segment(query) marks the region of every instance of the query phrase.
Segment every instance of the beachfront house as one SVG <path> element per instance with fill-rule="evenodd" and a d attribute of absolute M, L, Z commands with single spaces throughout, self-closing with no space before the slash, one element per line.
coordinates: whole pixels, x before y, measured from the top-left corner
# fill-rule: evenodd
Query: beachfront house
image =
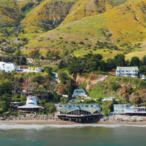
<path fill-rule="evenodd" d="M 130 67 L 122 67 L 118 66 L 116 70 L 116 76 L 127 77 L 133 77 L 137 78 L 138 76 L 138 67 L 136 66 L 131 67 L 133 66 Z"/>
<path fill-rule="evenodd" d="M 57 108 L 56 112 L 56 116 L 61 119 L 64 120 L 75 120 L 76 122 L 80 121 L 81 122 L 83 120 L 93 119 L 99 117 L 97 116 L 101 116 L 101 106 L 98 104 L 59 104 L 58 106 L 57 104 L 56 110 Z"/>
<path fill-rule="evenodd" d="M 114 114 L 124 115 L 128 114 L 129 115 L 141 115 L 146 114 L 146 108 L 144 106 L 140 107 L 136 107 L 129 104 L 114 104 Z"/>
<path fill-rule="evenodd" d="M 31 95 L 27 97 L 26 105 L 16 107 L 18 108 L 16 109 L 23 111 L 21 112 L 25 111 L 24 112 L 39 111 L 39 109 L 45 109 L 41 106 L 38 106 L 37 102 L 37 98 L 34 96 Z"/>
<path fill-rule="evenodd" d="M 17 70 L 17 66 L 14 65 L 14 63 L 8 62 L 9 63 L 5 62 L 0 62 L 0 71 L 3 72 L 3 71 L 7 72 L 11 72 L 15 70 Z"/>
<path fill-rule="evenodd" d="M 87 97 L 86 93 L 84 89 L 75 89 L 73 93 L 72 97 Z"/>

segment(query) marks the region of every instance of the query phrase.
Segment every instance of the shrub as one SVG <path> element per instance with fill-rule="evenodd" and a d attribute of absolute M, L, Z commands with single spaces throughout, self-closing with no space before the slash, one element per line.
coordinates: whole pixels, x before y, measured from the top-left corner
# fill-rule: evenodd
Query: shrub
<path fill-rule="evenodd" d="M 112 90 L 117 91 L 118 88 L 120 88 L 120 85 L 119 84 L 114 82 L 112 85 Z"/>
<path fill-rule="evenodd" d="M 102 112 L 105 116 L 109 116 L 110 114 L 110 110 L 107 106 L 103 106 Z"/>

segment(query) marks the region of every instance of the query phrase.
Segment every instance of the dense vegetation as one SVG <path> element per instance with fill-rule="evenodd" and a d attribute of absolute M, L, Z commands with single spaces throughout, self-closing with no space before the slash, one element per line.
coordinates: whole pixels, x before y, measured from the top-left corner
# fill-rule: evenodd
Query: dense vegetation
<path fill-rule="evenodd" d="M 125 78 L 109 76 L 104 81 L 98 81 L 99 76 L 108 75 L 110 71 L 115 71 L 117 66 L 139 66 L 139 73 L 146 73 L 145 39 L 146 35 L 145 30 L 146 29 L 145 25 L 146 19 L 145 15 L 146 11 L 146 0 L 52 0 L 0 0 L 0 61 L 13 62 L 18 65 L 33 66 L 39 66 L 46 65 L 44 73 L 31 73 L 23 74 L 15 72 L 9 73 L 0 72 L 0 101 L 1 105 L 0 114 L 3 114 L 8 111 L 13 112 L 16 107 L 10 107 L 10 101 L 21 101 L 23 104 L 26 99 L 26 96 L 16 95 L 25 89 L 38 96 L 38 103 L 41 105 L 46 107 L 45 113 L 50 113 L 56 110 L 53 103 L 61 102 L 65 103 L 69 101 L 74 89 L 79 88 L 84 88 L 89 96 L 97 100 L 84 100 L 85 103 L 90 103 L 97 102 L 103 105 L 103 111 L 107 116 L 112 109 L 112 104 L 117 102 L 101 102 L 102 98 L 106 96 L 115 96 L 118 100 L 118 103 L 129 103 L 137 105 L 145 105 L 145 89 L 146 83 L 139 79 Z M 80 75 L 85 78 L 90 76 L 90 81 L 76 82 L 76 78 Z M 58 72 L 60 82 L 56 82 L 52 75 L 52 71 Z M 68 98 L 61 97 L 62 94 L 68 95 Z M 89 82 L 95 81 L 93 80 L 97 80 L 94 84 Z"/>
<path fill-rule="evenodd" d="M 116 69 L 117 66 L 136 66 L 140 68 L 139 71 L 141 73 L 145 73 L 146 71 L 146 56 L 143 57 L 141 61 L 137 56 L 131 58 L 133 59 L 129 60 L 125 60 L 125 55 L 121 54 L 117 54 L 113 59 L 110 58 L 105 61 L 103 58 L 104 57 L 100 54 L 94 54 L 90 53 L 82 57 L 74 57 L 66 59 L 66 58 L 61 60 L 58 66 L 59 66 L 60 69 L 67 68 L 70 74 L 75 74 L 80 73 L 78 74 L 87 73 L 101 71 L 111 71 L 115 69 Z"/>

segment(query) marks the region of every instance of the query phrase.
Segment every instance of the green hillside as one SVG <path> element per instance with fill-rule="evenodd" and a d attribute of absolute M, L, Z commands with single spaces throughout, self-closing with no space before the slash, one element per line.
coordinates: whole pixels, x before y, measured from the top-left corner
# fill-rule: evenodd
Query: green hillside
<path fill-rule="evenodd" d="M 21 26 L 25 27 L 25 31 L 29 31 L 27 32 L 33 31 L 37 31 L 35 30 L 40 29 L 44 31 L 46 30 L 50 30 L 55 28 L 65 19 L 69 12 L 71 7 L 72 7 L 77 0 L 56 0 L 54 1 L 50 0 L 46 0 L 43 2 L 31 11 L 25 18 L 21 23 Z"/>
<path fill-rule="evenodd" d="M 145 7 L 146 3 L 146 0 L 130 2 L 120 5 L 104 13 L 92 16 L 88 16 L 77 21 L 76 21 L 61 25 L 55 29 L 46 33 L 35 39 L 31 40 L 27 46 L 27 48 L 32 48 L 43 47 L 47 48 L 51 47 L 55 48 L 68 49 L 72 53 L 77 56 L 85 54 L 91 52 L 96 53 L 100 53 L 108 57 L 112 57 L 115 52 L 128 53 L 135 51 L 139 51 L 141 47 L 141 44 L 145 42 L 146 34 L 146 27 L 145 29 L 146 17 L 145 15 L 146 11 Z"/>
<path fill-rule="evenodd" d="M 23 17 L 22 13 L 20 13 L 17 9 L 9 7 L 9 6 L 0 5 L 0 27 L 6 27 L 15 26 L 19 25 L 20 19 L 21 21 Z"/>
<path fill-rule="evenodd" d="M 69 22 L 71 22 L 82 19 L 83 18 L 88 16 L 92 16 L 100 14 L 106 12 L 111 9 L 122 4 L 135 1 L 140 1 L 138 0 L 89 0 L 91 1 L 87 0 L 79 0 L 72 8 L 69 14 L 64 21 L 63 24 L 65 24 Z"/>
<path fill-rule="evenodd" d="M 0 0 L 0 26 L 2 30 L 0 30 L 0 37 L 9 38 L 9 40 L 16 40 L 17 37 L 22 38 L 27 38 L 28 42 L 23 47 L 23 51 L 29 52 L 29 49 L 39 48 L 40 49 L 50 49 L 48 48 L 66 50 L 75 55 L 76 56 L 81 56 L 88 53 L 99 53 L 103 54 L 105 58 L 113 57 L 119 53 L 125 53 L 127 58 L 133 56 L 136 52 L 140 51 L 139 55 L 140 59 L 145 51 L 146 25 L 146 0 Z M 12 30 L 20 30 L 16 32 Z M 12 29 L 17 26 L 17 29 Z"/>

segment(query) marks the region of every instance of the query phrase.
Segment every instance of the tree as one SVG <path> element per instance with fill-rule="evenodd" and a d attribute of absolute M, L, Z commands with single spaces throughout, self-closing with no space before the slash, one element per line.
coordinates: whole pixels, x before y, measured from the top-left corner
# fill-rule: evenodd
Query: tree
<path fill-rule="evenodd" d="M 116 64 L 115 59 L 113 59 L 109 58 L 108 60 L 107 58 L 107 63 L 108 67 L 110 70 L 116 68 Z"/>
<path fill-rule="evenodd" d="M 82 73 L 84 69 L 84 66 L 81 62 L 80 58 L 74 58 L 70 65 L 68 69 L 70 74 L 73 74 Z"/>
<path fill-rule="evenodd" d="M 48 75 L 52 77 L 53 75 L 52 71 L 50 70 L 52 69 L 46 68 L 45 67 L 44 72 L 48 73 Z"/>
<path fill-rule="evenodd" d="M 69 98 L 72 97 L 72 94 L 75 88 L 76 90 L 77 86 L 74 81 L 75 80 L 70 79 L 67 81 L 66 88 L 68 92 L 68 96 Z"/>
<path fill-rule="evenodd" d="M 11 97 L 10 94 L 6 94 L 8 93 L 4 94 L 1 96 L 0 97 L 0 101 L 5 101 L 10 102 L 11 101 Z"/>
<path fill-rule="evenodd" d="M 55 107 L 54 103 L 48 103 L 50 102 L 46 103 L 45 104 L 46 110 L 50 112 L 51 113 L 55 112 L 56 110 L 56 105 Z"/>
<path fill-rule="evenodd" d="M 93 58 L 100 60 L 104 59 L 102 58 L 104 57 L 100 54 L 95 54 L 94 53 Z"/>
<path fill-rule="evenodd" d="M 60 95 L 55 92 L 53 94 L 53 101 L 56 102 L 60 102 L 61 99 L 61 95 Z"/>
<path fill-rule="evenodd" d="M 123 100 L 121 101 L 129 101 L 129 95 L 131 94 L 132 88 L 131 86 L 124 86 L 126 87 L 122 87 L 117 90 L 117 95 L 121 97 L 120 98 Z"/>
<path fill-rule="evenodd" d="M 143 102 L 145 102 L 146 100 L 146 89 L 143 89 L 139 91 L 140 96 Z"/>
<path fill-rule="evenodd" d="M 16 102 L 20 102 L 21 100 L 20 101 L 20 96 L 18 95 L 14 95 L 12 99 L 12 100 Z"/>
<path fill-rule="evenodd" d="M 143 64 L 146 65 L 146 54 L 142 59 Z"/>
<path fill-rule="evenodd" d="M 117 54 L 114 58 L 116 65 L 117 66 L 125 66 L 126 62 L 125 61 L 125 55 L 121 54 Z"/>
<path fill-rule="evenodd" d="M 103 60 L 98 61 L 100 62 L 100 64 L 102 71 L 105 71 L 109 68 L 107 68 L 107 63 Z"/>
<path fill-rule="evenodd" d="M 109 116 L 110 114 L 110 109 L 106 106 L 104 105 L 102 109 L 102 113 L 106 116 Z"/>
<path fill-rule="evenodd" d="M 2 101 L 0 102 L 1 106 L 1 110 L 2 112 L 6 112 L 8 110 L 9 106 L 9 102 L 5 101 Z"/>
<path fill-rule="evenodd" d="M 22 103 L 23 102 L 26 102 L 27 96 L 26 95 L 22 95 L 20 99 Z"/>
<path fill-rule="evenodd" d="M 96 71 L 98 68 L 98 66 L 96 62 L 91 62 L 90 65 L 89 71 Z"/>
<path fill-rule="evenodd" d="M 34 58 L 39 58 L 40 54 L 39 50 L 32 50 L 29 55 L 30 55 L 31 58 L 36 59 Z"/>
<path fill-rule="evenodd" d="M 6 93 L 11 94 L 12 86 L 11 82 L 7 81 L 0 84 L 0 94 L 2 95 Z"/>
<path fill-rule="evenodd" d="M 140 59 L 137 57 L 132 57 L 130 64 L 132 66 L 140 66 Z"/>
<path fill-rule="evenodd" d="M 38 84 L 42 84 L 46 82 L 46 80 L 43 76 L 39 75 L 37 75 L 32 78 L 32 82 L 37 82 Z"/>
<path fill-rule="evenodd" d="M 68 77 L 67 73 L 60 71 L 58 75 L 59 79 L 60 80 L 62 84 L 66 84 L 68 79 L 70 78 Z"/>
<path fill-rule="evenodd" d="M 138 104 L 140 100 L 140 96 L 138 92 L 135 92 L 131 94 L 129 100 L 130 102 L 134 104 Z"/>

